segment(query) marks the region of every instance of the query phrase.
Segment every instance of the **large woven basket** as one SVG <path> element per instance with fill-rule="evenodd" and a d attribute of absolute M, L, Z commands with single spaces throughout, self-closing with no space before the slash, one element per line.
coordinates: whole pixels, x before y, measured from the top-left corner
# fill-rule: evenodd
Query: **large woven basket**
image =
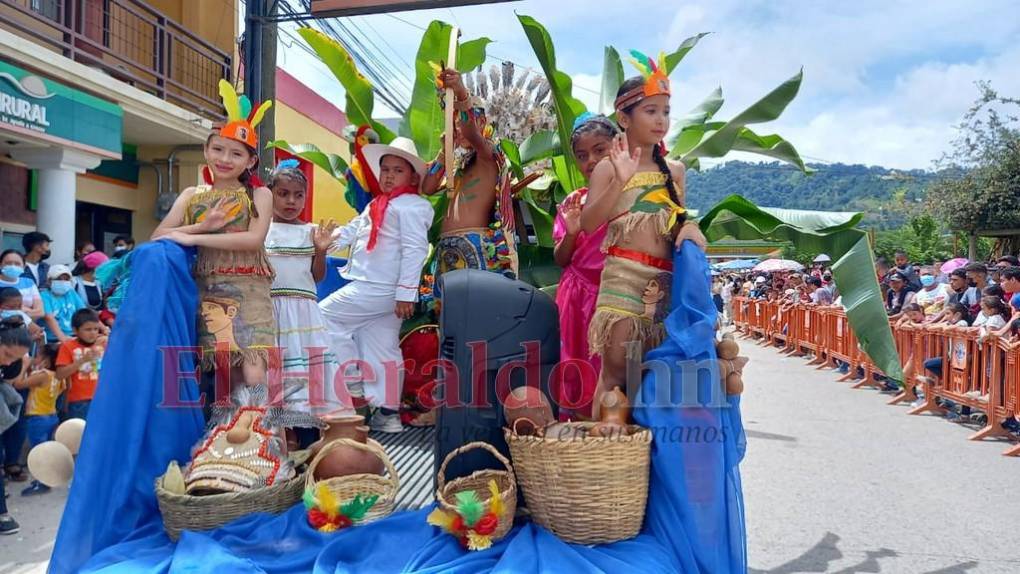
<path fill-rule="evenodd" d="M 652 433 L 647 429 L 631 425 L 629 436 L 606 438 L 587 437 L 574 439 L 546 438 L 514 434 L 509 428 L 504 430 L 518 478 L 529 512 L 535 522 L 551 531 L 564 541 L 582 544 L 601 544 L 632 538 L 639 533 L 644 519 L 648 490 Z M 568 423 L 589 430 L 595 423 Z"/>
<path fill-rule="evenodd" d="M 305 488 L 314 490 L 321 484 L 325 484 L 337 499 L 343 502 L 349 501 L 359 495 L 363 498 L 376 495 L 378 499 L 359 523 L 371 522 L 389 515 L 394 509 L 399 488 L 399 477 L 397 471 L 382 445 L 369 438 L 365 444 L 352 439 L 340 438 L 329 442 L 320 449 L 310 464 L 305 476 Z M 315 469 L 328 452 L 340 446 L 347 446 L 370 452 L 382 460 L 385 466 L 387 475 L 367 474 L 358 474 L 335 477 L 317 481 L 314 476 Z"/>
<path fill-rule="evenodd" d="M 456 512 L 456 496 L 458 492 L 474 491 L 483 503 L 487 503 L 491 497 L 489 484 L 491 480 L 495 480 L 503 503 L 502 513 L 498 516 L 498 525 L 491 537 L 493 541 L 503 538 L 511 529 L 516 510 L 517 492 L 514 470 L 509 461 L 496 449 L 487 443 L 478 441 L 466 444 L 450 452 L 443 461 L 437 476 L 437 500 L 440 508 L 449 512 Z M 476 471 L 465 477 L 456 478 L 447 482 L 445 477 L 447 466 L 457 455 L 479 448 L 488 451 L 504 466 L 505 470 L 487 469 Z"/>
<path fill-rule="evenodd" d="M 201 531 L 215 529 L 236 519 L 254 513 L 279 514 L 289 509 L 301 500 L 305 479 L 300 467 L 306 455 L 302 452 L 300 456 L 295 452 L 295 467 L 298 471 L 293 479 L 264 488 L 242 493 L 231 493 L 197 496 L 173 493 L 163 488 L 163 477 L 156 478 L 155 489 L 158 505 L 163 518 L 164 527 L 169 537 L 176 542 L 183 530 Z"/>

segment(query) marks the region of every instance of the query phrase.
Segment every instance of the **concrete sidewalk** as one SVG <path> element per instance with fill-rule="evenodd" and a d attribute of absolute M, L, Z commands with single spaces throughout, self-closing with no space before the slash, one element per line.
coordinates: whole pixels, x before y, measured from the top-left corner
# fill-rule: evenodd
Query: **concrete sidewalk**
<path fill-rule="evenodd" d="M 1005 442 L 967 442 L 971 429 L 932 416 L 908 417 L 905 406 L 884 405 L 890 396 L 837 383 L 834 371 L 816 371 L 802 359 L 790 358 L 742 340 L 742 351 L 753 359 L 746 370 L 743 412 L 749 445 L 742 471 L 748 530 L 748 552 L 752 573 L 789 574 L 801 572 L 928 574 L 1016 574 L 1020 569 L 1020 460 L 1000 456 Z M 0 573 L 44 573 L 67 490 L 27 499 L 20 497 L 21 483 L 10 486 L 8 505 L 23 527 L 19 535 L 0 538 Z"/>

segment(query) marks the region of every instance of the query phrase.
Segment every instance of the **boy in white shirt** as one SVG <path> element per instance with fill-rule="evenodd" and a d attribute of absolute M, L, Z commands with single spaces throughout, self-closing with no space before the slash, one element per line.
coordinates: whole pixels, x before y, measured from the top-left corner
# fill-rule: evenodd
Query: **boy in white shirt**
<path fill-rule="evenodd" d="M 397 137 L 390 145 L 370 144 L 362 148 L 366 162 L 379 183 L 380 192 L 359 215 L 336 231 L 331 251 L 351 247 L 347 263 L 340 276 L 352 281 L 319 303 L 342 373 L 350 375 L 357 359 L 363 386 L 363 396 L 371 406 L 378 408 L 371 420 L 372 429 L 384 432 L 399 432 L 403 430 L 398 411 L 403 386 L 402 355 L 399 346 L 399 331 L 403 320 L 412 316 L 418 295 L 421 271 L 429 253 L 428 231 L 433 221 L 432 205 L 418 193 L 426 171 L 425 163 L 418 157 L 413 141 Z M 357 384 L 351 384 L 351 394 L 356 397 L 362 393 Z"/>

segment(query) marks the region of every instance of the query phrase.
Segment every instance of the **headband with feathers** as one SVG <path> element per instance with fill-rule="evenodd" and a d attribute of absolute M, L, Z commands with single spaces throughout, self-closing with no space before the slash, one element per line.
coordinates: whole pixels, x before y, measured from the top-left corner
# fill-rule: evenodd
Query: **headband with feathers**
<path fill-rule="evenodd" d="M 253 109 L 253 104 L 246 95 L 239 96 L 232 85 L 222 78 L 219 83 L 219 93 L 227 114 L 227 122 L 220 130 L 219 135 L 242 142 L 254 149 L 258 149 L 258 137 L 255 129 L 263 119 L 266 113 L 272 105 L 272 101 L 265 101 Z"/>
<path fill-rule="evenodd" d="M 620 110 L 625 109 L 646 98 L 658 95 L 670 96 L 670 83 L 666 72 L 667 68 L 665 54 L 661 52 L 657 61 L 636 50 L 631 50 L 629 61 L 639 72 L 645 81 L 643 85 L 635 88 L 619 96 L 615 101 L 615 109 Z"/>

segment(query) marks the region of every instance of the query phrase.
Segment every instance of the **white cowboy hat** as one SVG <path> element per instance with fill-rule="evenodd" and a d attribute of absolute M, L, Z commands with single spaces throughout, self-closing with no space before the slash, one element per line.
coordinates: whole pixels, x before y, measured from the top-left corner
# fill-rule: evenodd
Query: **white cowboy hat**
<path fill-rule="evenodd" d="M 379 177 L 382 156 L 393 155 L 404 159 L 410 163 L 420 179 L 424 179 L 426 174 L 426 163 L 418 157 L 414 142 L 407 137 L 396 137 L 389 145 L 379 144 L 369 144 L 361 148 L 369 167 L 377 178 Z"/>

